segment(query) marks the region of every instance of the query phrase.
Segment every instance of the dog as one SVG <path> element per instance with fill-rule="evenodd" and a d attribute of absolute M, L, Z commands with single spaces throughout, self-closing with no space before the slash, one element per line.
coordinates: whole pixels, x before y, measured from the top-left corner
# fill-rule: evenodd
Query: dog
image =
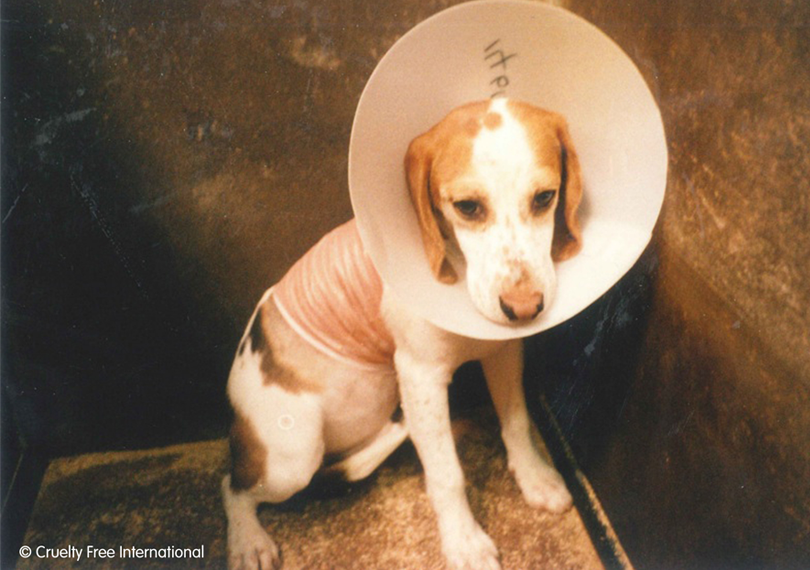
<path fill-rule="evenodd" d="M 560 513 L 573 502 L 559 473 L 541 457 L 531 439 L 538 436 L 528 414 L 522 384 L 523 361 L 522 340 L 477 340 L 445 331 L 418 316 L 380 280 L 361 243 L 353 220 L 327 235 L 262 297 L 239 345 L 226 389 L 235 414 L 230 436 L 232 468 L 221 484 L 228 525 L 229 566 L 235 569 L 280 568 L 280 550 L 256 518 L 260 502 L 280 503 L 307 487 L 315 474 L 332 473 L 354 482 L 368 476 L 409 436 L 425 471 L 426 490 L 437 519 L 443 553 L 451 569 L 493 570 L 500 567 L 497 548 L 473 517 L 465 492 L 465 483 L 451 431 L 447 389 L 455 370 L 465 361 L 480 360 L 500 424 L 510 470 L 529 505 Z M 468 292 L 476 309 L 493 321 L 506 324 L 530 322 L 553 301 L 557 287 L 554 263 L 577 254 L 582 240 L 577 211 L 583 193 L 579 163 L 564 117 L 522 102 L 500 98 L 461 106 L 410 144 L 405 159 L 405 175 L 432 275 L 444 284 L 457 281 L 460 265 L 454 256 L 463 257 Z"/>

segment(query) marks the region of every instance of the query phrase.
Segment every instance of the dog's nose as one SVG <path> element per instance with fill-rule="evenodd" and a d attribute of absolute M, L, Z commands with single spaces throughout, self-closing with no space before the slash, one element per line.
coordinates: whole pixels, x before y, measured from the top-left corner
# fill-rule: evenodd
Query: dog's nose
<path fill-rule="evenodd" d="M 537 316 L 544 308 L 544 303 L 543 294 L 538 292 L 525 293 L 523 292 L 511 292 L 503 294 L 499 298 L 501 309 L 510 321 L 523 320 L 530 320 Z"/>

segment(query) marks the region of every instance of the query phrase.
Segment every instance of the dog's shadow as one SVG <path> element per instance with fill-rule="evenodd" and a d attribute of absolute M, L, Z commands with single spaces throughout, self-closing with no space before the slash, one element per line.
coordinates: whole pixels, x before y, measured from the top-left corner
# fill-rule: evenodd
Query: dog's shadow
<path fill-rule="evenodd" d="M 347 508 L 367 495 L 372 489 L 380 484 L 380 478 L 399 477 L 414 475 L 421 472 L 417 453 L 411 442 L 407 440 L 384 461 L 382 465 L 369 476 L 359 481 L 347 481 L 339 475 L 324 471 L 319 471 L 307 487 L 286 501 L 275 506 L 280 512 L 300 512 L 311 502 L 341 501 Z"/>

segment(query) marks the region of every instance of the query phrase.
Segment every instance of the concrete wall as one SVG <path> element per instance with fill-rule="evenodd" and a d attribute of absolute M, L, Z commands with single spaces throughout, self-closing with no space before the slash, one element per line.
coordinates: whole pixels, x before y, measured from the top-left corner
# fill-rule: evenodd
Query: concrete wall
<path fill-rule="evenodd" d="M 452 2 L 248 2 L 181 0 L 162 2 L 29 2 L 3 2 L 3 388 L 25 440 L 61 455 L 91 449 L 140 446 L 220 435 L 226 418 L 223 381 L 244 322 L 261 292 L 323 233 L 350 216 L 345 163 L 353 111 L 365 81 L 386 49 L 413 25 Z M 810 511 L 810 392 L 808 177 L 810 129 L 810 5 L 803 1 L 571 2 L 571 9 L 602 27 L 637 62 L 662 108 L 671 154 L 668 194 L 653 246 L 625 281 L 584 315 L 539 340 L 537 367 L 545 367 L 545 391 L 637 566 L 807 565 Z"/>
<path fill-rule="evenodd" d="M 596 2 L 572 2 L 572 9 L 599 25 L 635 59 L 660 103 L 668 137 L 671 161 L 666 201 L 653 249 L 659 259 L 648 301 L 640 347 L 630 349 L 619 334 L 604 343 L 602 352 L 625 352 L 631 360 L 621 371 L 630 381 L 614 416 L 616 431 L 586 460 L 587 469 L 633 561 L 640 567 L 804 567 L 810 562 L 810 396 L 810 161 L 807 154 L 810 133 L 810 4 L 786 2 Z M 617 381 L 608 373 L 592 375 L 596 386 Z M 578 437 L 584 450 L 589 431 L 583 428 Z"/>

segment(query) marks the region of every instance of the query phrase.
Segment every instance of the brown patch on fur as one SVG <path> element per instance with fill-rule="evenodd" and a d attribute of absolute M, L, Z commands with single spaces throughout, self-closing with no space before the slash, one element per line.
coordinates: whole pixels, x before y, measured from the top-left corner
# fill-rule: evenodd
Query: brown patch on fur
<path fill-rule="evenodd" d="M 479 132 L 481 128 L 480 121 L 474 117 L 470 117 L 464 124 L 463 129 L 464 134 L 465 134 L 471 138 L 475 138 L 475 137 Z"/>
<path fill-rule="evenodd" d="M 410 194 L 418 219 L 425 249 L 432 272 L 437 279 L 446 283 L 454 283 L 458 277 L 447 259 L 443 234 L 440 228 L 442 224 L 440 193 L 443 184 L 458 177 L 470 164 L 473 140 L 482 128 L 482 120 L 490 104 L 489 100 L 464 105 L 454 110 L 435 126 L 412 141 L 405 158 L 405 167 Z"/>
<path fill-rule="evenodd" d="M 272 308 L 267 305 L 273 301 L 269 300 L 258 308 L 256 316 L 248 334 L 251 344 L 251 352 L 260 354 L 261 358 L 260 368 L 263 375 L 263 385 L 276 385 L 289 393 L 296 394 L 303 392 L 319 392 L 323 389 L 320 384 L 300 376 L 277 362 L 274 356 L 268 333 L 270 326 L 270 312 Z"/>
<path fill-rule="evenodd" d="M 494 112 L 490 112 L 485 115 L 483 125 L 489 130 L 494 130 L 498 128 L 502 123 L 502 116 L 499 114 Z"/>
<path fill-rule="evenodd" d="M 274 362 L 272 356 L 269 352 L 262 357 L 262 369 L 265 385 L 275 385 L 289 393 L 296 394 L 303 392 L 317 393 L 322 391 L 322 386 L 315 382 L 306 379 L 294 373 L 288 369 Z"/>
<path fill-rule="evenodd" d="M 264 470 L 267 454 L 267 450 L 259 438 L 252 423 L 247 419 L 236 413 L 230 432 L 231 480 L 231 488 L 235 491 L 241 491 L 253 488 L 264 475 Z"/>

